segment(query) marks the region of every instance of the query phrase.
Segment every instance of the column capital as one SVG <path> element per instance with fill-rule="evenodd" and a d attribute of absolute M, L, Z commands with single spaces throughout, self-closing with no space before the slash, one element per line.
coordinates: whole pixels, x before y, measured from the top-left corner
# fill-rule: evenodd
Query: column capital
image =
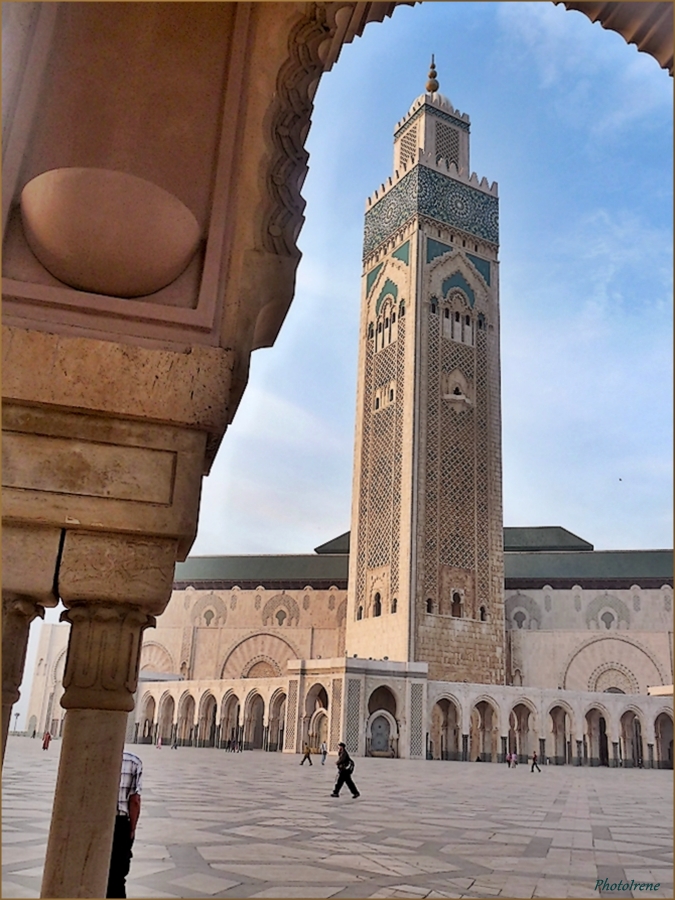
<path fill-rule="evenodd" d="M 155 624 L 155 618 L 137 608 L 118 604 L 81 604 L 61 613 L 61 620 L 72 624 L 63 682 L 65 690 L 60 704 L 66 709 L 91 709 L 133 711 L 143 630 Z"/>

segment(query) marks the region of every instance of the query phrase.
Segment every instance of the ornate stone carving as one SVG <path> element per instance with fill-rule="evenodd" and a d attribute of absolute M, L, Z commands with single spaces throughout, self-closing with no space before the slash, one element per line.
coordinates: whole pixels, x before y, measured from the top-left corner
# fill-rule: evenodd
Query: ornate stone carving
<path fill-rule="evenodd" d="M 61 619 L 72 625 L 63 682 L 65 690 L 61 703 L 65 709 L 97 709 L 131 711 L 134 707 L 133 694 L 136 690 L 143 630 L 155 624 L 155 618 L 135 608 L 119 605 L 77 605 L 61 614 Z"/>
<path fill-rule="evenodd" d="M 44 608 L 28 598 L 3 593 L 2 644 L 2 698 L 3 708 L 12 706 L 20 697 L 19 688 L 22 682 L 30 623 L 37 617 L 44 617 Z"/>

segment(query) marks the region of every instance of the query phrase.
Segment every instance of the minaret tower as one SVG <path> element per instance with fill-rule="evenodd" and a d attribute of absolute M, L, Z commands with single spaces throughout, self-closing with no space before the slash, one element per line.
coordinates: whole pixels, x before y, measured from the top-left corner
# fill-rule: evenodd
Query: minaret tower
<path fill-rule="evenodd" d="M 433 57 L 425 92 L 414 103 L 394 131 L 394 173 L 367 202 L 364 239 L 357 417 L 346 641 L 347 656 L 428 662 L 431 680 L 504 683 L 503 559 L 498 278 L 498 187 L 469 173 L 469 119 L 440 94 Z"/>

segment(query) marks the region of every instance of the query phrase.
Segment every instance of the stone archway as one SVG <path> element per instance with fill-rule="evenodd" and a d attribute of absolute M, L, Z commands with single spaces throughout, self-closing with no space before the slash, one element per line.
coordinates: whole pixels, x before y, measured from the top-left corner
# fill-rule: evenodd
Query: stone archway
<path fill-rule="evenodd" d="M 655 733 L 656 767 L 662 769 L 673 769 L 673 717 L 664 711 L 659 714 L 655 720 Z"/>
<path fill-rule="evenodd" d="M 620 721 L 619 748 L 620 758 L 624 767 L 636 767 L 641 768 L 643 764 L 643 754 L 642 723 L 639 715 L 633 709 L 625 711 L 621 716 Z"/>
<path fill-rule="evenodd" d="M 518 702 L 511 710 L 509 716 L 508 752 L 517 754 L 519 763 L 527 763 L 533 751 L 540 749 L 535 745 L 536 736 L 534 732 L 535 715 L 526 703 Z"/>
<path fill-rule="evenodd" d="M 226 695 L 221 704 L 220 746 L 228 750 L 232 750 L 236 742 L 240 740 L 240 726 L 239 722 L 240 712 L 240 705 L 238 697 L 235 694 L 231 693 Z"/>
<path fill-rule="evenodd" d="M 168 692 L 161 697 L 158 709 L 158 734 L 161 738 L 163 743 L 168 744 L 172 741 L 173 737 L 174 716 L 175 704 L 174 699 Z"/>
<path fill-rule="evenodd" d="M 217 738 L 217 702 L 214 696 L 208 691 L 201 699 L 200 704 L 197 734 L 197 745 L 200 747 L 212 747 L 216 746 Z"/>
<path fill-rule="evenodd" d="M 480 757 L 481 761 L 486 762 L 497 761 L 498 757 L 499 725 L 497 707 L 491 700 L 481 699 L 474 706 L 471 713 L 470 726 L 470 740 L 469 757 L 470 761 L 475 761 Z"/>
<path fill-rule="evenodd" d="M 182 746 L 193 746 L 195 738 L 195 722 L 196 706 L 195 701 L 191 694 L 185 693 L 179 703 L 177 729 L 178 743 Z"/>
<path fill-rule="evenodd" d="M 139 743 L 153 743 L 154 739 L 155 700 L 152 695 L 147 695 L 143 701 L 141 719 L 141 723 Z"/>
<path fill-rule="evenodd" d="M 396 758 L 399 754 L 399 730 L 396 716 L 397 712 L 397 699 L 392 690 L 386 685 L 380 685 L 372 691 L 369 697 L 367 706 L 369 715 L 366 728 L 366 756 Z"/>
<path fill-rule="evenodd" d="M 264 713 L 265 705 L 262 697 L 259 693 L 255 692 L 247 698 L 245 708 L 243 749 L 248 750 L 261 750 L 263 747 L 264 731 Z"/>
<path fill-rule="evenodd" d="M 593 706 L 585 715 L 586 728 L 583 740 L 583 747 L 584 763 L 593 766 L 609 766 L 609 752 L 607 730 L 607 715 L 605 711 Z"/>
<path fill-rule="evenodd" d="M 444 697 L 437 701 L 434 705 L 431 716 L 429 752 L 433 759 L 452 760 L 461 760 L 461 713 L 456 703 L 451 699 Z"/>
<path fill-rule="evenodd" d="M 283 750 L 283 741 L 285 717 L 286 703 L 287 698 L 285 692 L 279 690 L 272 698 L 270 702 L 269 721 L 268 744 L 267 749 L 272 752 Z"/>
<path fill-rule="evenodd" d="M 548 712 L 548 729 L 546 741 L 546 753 L 553 765 L 573 764 L 574 759 L 573 736 L 573 725 L 569 710 L 563 704 L 556 704 Z"/>
<path fill-rule="evenodd" d="M 328 694 L 326 688 L 320 681 L 310 687 L 305 697 L 304 712 L 302 723 L 302 744 L 308 743 L 312 752 L 317 752 L 321 742 L 316 731 L 316 727 L 322 717 L 316 714 L 323 710 L 325 714 L 328 709 Z"/>

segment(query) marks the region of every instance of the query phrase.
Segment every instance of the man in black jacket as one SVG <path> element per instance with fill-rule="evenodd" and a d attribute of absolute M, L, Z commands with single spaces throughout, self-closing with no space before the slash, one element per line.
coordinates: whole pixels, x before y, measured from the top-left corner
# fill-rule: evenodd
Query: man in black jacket
<path fill-rule="evenodd" d="M 351 793 L 353 798 L 358 798 L 360 794 L 351 778 L 351 774 L 354 769 L 354 763 L 347 752 L 345 743 L 341 742 L 338 745 L 338 756 L 337 760 L 338 776 L 335 785 L 334 790 L 331 795 L 333 797 L 338 797 L 343 784 L 346 784 Z"/>

